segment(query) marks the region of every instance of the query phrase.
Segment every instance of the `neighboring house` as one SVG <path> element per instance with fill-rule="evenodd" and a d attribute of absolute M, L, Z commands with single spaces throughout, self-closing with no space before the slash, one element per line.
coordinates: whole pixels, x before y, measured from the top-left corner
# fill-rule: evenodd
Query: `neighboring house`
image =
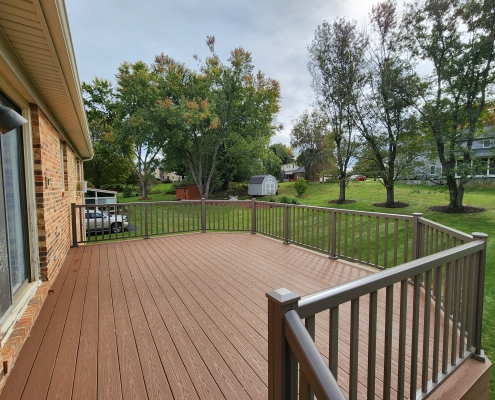
<path fill-rule="evenodd" d="M 0 286 L 0 353 L 3 369 L 0 373 L 0 390 L 30 330 L 71 245 L 71 228 L 70 213 L 71 203 L 83 204 L 84 199 L 77 183 L 83 180 L 83 161 L 91 159 L 93 153 L 64 2 L 60 0 L 1 0 L 0 5 L 0 105 L 10 108 L 23 116 L 27 123 L 0 136 Z"/>
<path fill-rule="evenodd" d="M 182 180 L 182 178 L 174 172 L 167 172 L 161 169 L 157 168 L 154 173 L 154 177 L 162 181 L 166 181 L 177 182 L 181 180 Z"/>
<path fill-rule="evenodd" d="M 305 169 L 304 167 L 300 167 L 296 164 L 292 162 L 293 163 L 286 163 L 282 165 L 282 173 L 284 176 L 284 181 L 294 181 L 301 178 L 304 178 L 305 173 Z"/>
<path fill-rule="evenodd" d="M 495 126 L 485 127 L 484 132 L 474 139 L 471 150 L 472 155 L 471 164 L 473 168 L 476 162 L 477 164 L 476 174 L 470 179 L 484 179 L 495 180 Z M 430 179 L 430 180 L 441 179 L 443 175 L 442 170 L 442 166 L 438 158 L 432 159 L 423 156 L 416 159 L 422 166 L 416 169 L 411 178 Z M 460 156 L 456 163 L 463 163 L 462 159 Z M 463 142 L 462 145 L 465 146 L 467 142 Z"/>

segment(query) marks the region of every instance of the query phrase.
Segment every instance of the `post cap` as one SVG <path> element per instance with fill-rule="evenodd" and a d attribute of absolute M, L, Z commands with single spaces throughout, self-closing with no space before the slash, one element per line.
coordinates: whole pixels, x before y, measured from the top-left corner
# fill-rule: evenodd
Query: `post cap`
<path fill-rule="evenodd" d="M 298 295 L 285 288 L 278 288 L 280 289 L 270 291 L 266 293 L 266 297 L 273 300 L 274 301 L 282 306 L 299 301 L 301 297 Z"/>
<path fill-rule="evenodd" d="M 423 216 L 423 213 L 418 212 L 414 212 L 412 215 L 414 216 L 421 217 Z"/>
<path fill-rule="evenodd" d="M 474 239 L 484 240 L 486 241 L 488 237 L 488 235 L 484 233 L 480 232 L 473 232 L 472 235 Z"/>

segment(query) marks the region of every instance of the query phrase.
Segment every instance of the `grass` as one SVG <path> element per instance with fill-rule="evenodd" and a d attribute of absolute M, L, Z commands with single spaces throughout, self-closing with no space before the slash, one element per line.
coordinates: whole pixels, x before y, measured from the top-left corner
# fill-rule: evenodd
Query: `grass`
<path fill-rule="evenodd" d="M 469 233 L 480 231 L 488 234 L 487 262 L 485 286 L 485 298 L 483 324 L 483 340 L 482 345 L 488 358 L 495 361 L 495 187 L 483 187 L 470 189 L 465 193 L 464 204 L 472 206 L 485 208 L 486 212 L 471 214 L 446 214 L 430 211 L 429 207 L 448 204 L 448 193 L 445 187 L 421 185 L 396 185 L 396 201 L 408 203 L 408 207 L 396 209 L 377 208 L 371 204 L 385 201 L 385 189 L 379 182 L 370 180 L 365 182 L 355 182 L 350 184 L 347 189 L 347 199 L 356 200 L 356 203 L 340 205 L 327 203 L 331 200 L 338 199 L 338 185 L 325 183 L 311 183 L 307 191 L 302 196 L 298 197 L 302 204 L 323 207 L 339 208 L 353 210 L 381 212 L 410 215 L 415 212 L 423 213 L 424 217 L 447 226 Z M 148 195 L 153 202 L 175 200 L 175 195 L 163 194 L 172 184 L 158 184 L 152 191 L 161 191 L 161 193 Z M 293 183 L 280 183 L 279 194 L 297 196 Z M 120 193 L 117 200 L 121 203 L 139 202 L 139 192 L 137 196 L 125 198 Z M 490 399 L 495 400 L 495 374 L 492 374 L 490 384 Z"/>

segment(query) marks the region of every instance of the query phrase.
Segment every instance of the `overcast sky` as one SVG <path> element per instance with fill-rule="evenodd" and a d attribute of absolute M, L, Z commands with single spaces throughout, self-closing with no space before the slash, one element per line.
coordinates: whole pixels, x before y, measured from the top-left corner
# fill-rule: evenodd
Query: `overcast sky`
<path fill-rule="evenodd" d="M 291 121 L 302 113 L 313 102 L 313 94 L 310 85 L 310 76 L 306 68 L 307 46 L 312 41 L 316 27 L 325 20 L 332 21 L 337 17 L 346 17 L 361 21 L 370 13 L 373 1 L 369 0 L 264 0 L 249 0 L 240 2 L 233 0 L 212 0 L 208 1 L 190 0 L 175 1 L 171 0 L 142 0 L 138 1 L 120 0 L 65 0 L 81 83 L 89 82 L 96 76 L 114 81 L 117 68 L 123 61 L 133 62 L 141 60 L 149 64 L 153 62 L 154 56 L 162 52 L 192 68 L 198 67 L 191 55 L 197 54 L 203 59 L 209 54 L 205 43 L 206 35 L 214 35 L 216 39 L 215 51 L 226 62 L 232 49 L 241 46 L 252 53 L 255 68 L 280 82 L 282 98 L 278 121 L 284 125 L 284 130 L 271 140 L 288 144 Z"/>

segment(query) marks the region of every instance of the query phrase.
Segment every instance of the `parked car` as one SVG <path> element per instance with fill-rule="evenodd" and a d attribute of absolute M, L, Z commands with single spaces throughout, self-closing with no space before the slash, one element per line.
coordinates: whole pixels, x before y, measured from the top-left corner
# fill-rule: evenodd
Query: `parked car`
<path fill-rule="evenodd" d="M 86 228 L 88 233 L 92 232 L 101 231 L 108 231 L 114 233 L 119 233 L 126 230 L 128 227 L 128 223 L 127 216 L 120 215 L 116 215 L 108 214 L 108 212 L 103 212 L 96 210 L 89 210 L 85 212 Z"/>
<path fill-rule="evenodd" d="M 352 181 L 364 181 L 366 180 L 366 176 L 362 175 L 352 175 L 350 179 Z"/>

